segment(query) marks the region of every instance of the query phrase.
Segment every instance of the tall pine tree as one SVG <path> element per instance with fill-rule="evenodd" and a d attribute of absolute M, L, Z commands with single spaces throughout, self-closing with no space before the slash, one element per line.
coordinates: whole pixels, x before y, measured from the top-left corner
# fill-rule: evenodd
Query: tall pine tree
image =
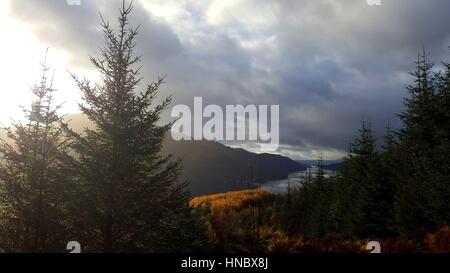
<path fill-rule="evenodd" d="M 195 250 L 202 242 L 202 225 L 188 205 L 189 198 L 184 183 L 177 182 L 181 162 L 160 154 L 163 140 L 172 124 L 159 125 L 161 112 L 171 103 L 171 97 L 164 99 L 161 104 L 155 105 L 154 100 L 164 79 L 150 84 L 142 91 L 138 90 L 141 80 L 138 67 L 141 57 L 134 54 L 138 29 L 130 29 L 128 18 L 132 10 L 132 5 L 126 6 L 124 1 L 118 20 L 119 26 L 117 34 L 109 23 L 102 18 L 102 27 L 105 39 L 105 48 L 101 50 L 101 58 L 91 57 L 91 61 L 101 75 L 101 83 L 92 84 L 86 80 L 81 80 L 74 75 L 74 79 L 82 92 L 84 104 L 80 104 L 80 109 L 95 125 L 96 129 L 86 129 L 81 135 L 67 129 L 74 140 L 73 150 L 78 154 L 77 168 L 79 176 L 74 206 L 77 212 L 77 226 L 80 242 L 86 251 L 121 252 L 167 252 Z"/>
<path fill-rule="evenodd" d="M 364 237 L 370 235 L 380 235 L 384 233 L 383 210 L 380 202 L 383 194 L 380 179 L 378 174 L 381 166 L 379 153 L 376 149 L 375 139 L 371 128 L 371 124 L 363 120 L 360 135 L 351 145 L 349 151 L 339 178 L 339 190 L 335 206 L 337 206 L 337 222 L 338 230 L 348 236 Z"/>
<path fill-rule="evenodd" d="M 67 242 L 66 233 L 66 227 L 67 212 L 66 208 L 69 186 L 70 169 L 68 164 L 71 160 L 68 154 L 68 142 L 64 137 L 64 133 L 60 124 L 62 119 L 57 113 L 60 107 L 55 105 L 54 98 L 55 90 L 52 85 L 52 78 L 48 78 L 49 68 L 44 61 L 42 65 L 42 74 L 40 82 L 32 88 L 33 99 L 31 108 L 24 108 L 26 122 L 14 122 L 11 127 L 7 128 L 7 138 L 2 140 L 0 147 L 0 215 L 0 246 L 5 250 L 15 252 L 52 252 L 63 251 Z"/>
<path fill-rule="evenodd" d="M 424 49 L 418 56 L 416 64 L 416 70 L 411 74 L 414 78 L 414 83 L 407 87 L 409 95 L 404 100 L 405 110 L 399 115 L 405 126 L 400 130 L 399 135 L 400 144 L 399 148 L 400 164 L 402 164 L 401 173 L 397 176 L 398 184 L 398 190 L 395 205 L 395 214 L 400 233 L 410 233 L 419 230 L 430 230 L 435 227 L 432 220 L 434 212 L 432 208 L 433 203 L 439 200 L 431 201 L 432 197 L 435 193 L 432 181 L 433 172 L 436 162 L 432 161 L 433 151 L 436 146 L 436 139 L 434 135 L 436 127 L 435 123 L 437 116 L 435 96 L 436 90 L 436 77 L 433 71 L 433 65 Z"/>

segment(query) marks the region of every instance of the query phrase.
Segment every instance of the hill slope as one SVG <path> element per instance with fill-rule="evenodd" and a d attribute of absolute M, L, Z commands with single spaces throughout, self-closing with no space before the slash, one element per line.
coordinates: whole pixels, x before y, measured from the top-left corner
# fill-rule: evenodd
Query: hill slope
<path fill-rule="evenodd" d="M 341 170 L 344 164 L 344 162 L 337 162 L 339 163 L 335 163 L 327 165 L 324 166 L 324 169 L 333 171 L 337 171 Z"/>
<path fill-rule="evenodd" d="M 255 154 L 242 149 L 231 148 L 216 142 L 210 141 L 183 141 L 175 142 L 169 137 L 164 145 L 163 152 L 172 154 L 183 159 L 183 168 L 181 178 L 190 182 L 190 190 L 194 195 L 216 193 L 248 188 L 251 181 L 267 182 L 267 181 L 287 178 L 289 173 L 298 171 L 305 170 L 306 166 L 300 164 L 286 157 L 270 154 Z"/>
<path fill-rule="evenodd" d="M 213 141 L 175 141 L 168 135 L 163 146 L 162 154 L 171 154 L 176 158 L 183 158 L 180 180 L 189 182 L 189 189 L 193 195 L 200 195 L 224 192 L 249 188 L 249 182 L 264 182 L 287 178 L 289 173 L 306 169 L 306 165 L 300 164 L 284 156 L 269 154 L 255 154 L 242 149 L 235 149 Z M 85 115 L 78 114 L 67 116 L 66 119 L 73 129 L 81 133 L 84 127 L 92 127 L 92 124 Z M 0 132 L 0 137 L 4 137 L 4 132 Z"/>

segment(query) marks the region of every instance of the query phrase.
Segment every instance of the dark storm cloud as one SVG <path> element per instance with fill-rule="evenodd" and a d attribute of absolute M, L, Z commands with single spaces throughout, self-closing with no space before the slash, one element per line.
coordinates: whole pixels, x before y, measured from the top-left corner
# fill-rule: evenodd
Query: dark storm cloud
<path fill-rule="evenodd" d="M 319 143 L 323 146 L 345 148 L 364 115 L 366 119 L 371 119 L 378 134 L 382 134 L 388 120 L 395 126 L 400 126 L 395 114 L 401 111 L 401 100 L 405 93 L 404 87 L 408 82 L 407 72 L 414 68 L 415 53 L 424 46 L 432 52 L 432 57 L 438 61 L 448 55 L 447 45 L 449 41 L 450 21 L 447 14 L 450 9 L 450 1 L 384 1 L 382 7 L 369 7 L 362 1 L 281 1 L 278 24 L 272 32 L 277 33 L 281 51 L 287 53 L 280 56 L 276 65 L 283 92 L 283 105 L 288 106 L 284 111 L 291 114 L 284 114 L 284 126 L 288 128 L 296 127 L 300 133 L 281 134 L 285 143 L 305 142 L 315 144 Z"/>
<path fill-rule="evenodd" d="M 181 16 L 172 21 L 156 16 L 136 1 L 131 24 L 142 24 L 137 50 L 144 58 L 144 75 L 147 80 L 153 80 L 159 75 L 169 74 L 164 91 L 174 94 L 175 103 L 191 104 L 194 95 L 204 97 L 204 103 L 224 104 L 280 104 L 280 134 L 284 154 L 301 157 L 317 156 L 317 150 L 329 151 L 329 155 L 347 147 L 348 142 L 353 139 L 362 117 L 373 120 L 375 130 L 381 135 L 388 120 L 395 126 L 401 125 L 395 115 L 402 109 L 402 97 L 406 94 L 405 87 L 411 80 L 407 73 L 413 69 L 416 52 L 425 45 L 436 62 L 449 58 L 450 32 L 450 0 L 384 0 L 382 6 L 369 7 L 364 0 L 335 1 L 331 0 L 275 1 L 261 0 L 231 1 L 155 1 L 148 2 L 171 4 L 181 10 Z M 98 15 L 99 11 L 114 24 L 121 1 L 83 0 L 80 7 L 67 6 L 63 0 L 15 0 L 10 2 L 13 16 L 29 24 L 36 35 L 46 44 L 64 50 L 70 54 L 72 66 L 87 66 L 87 54 L 96 55 L 102 42 Z"/>

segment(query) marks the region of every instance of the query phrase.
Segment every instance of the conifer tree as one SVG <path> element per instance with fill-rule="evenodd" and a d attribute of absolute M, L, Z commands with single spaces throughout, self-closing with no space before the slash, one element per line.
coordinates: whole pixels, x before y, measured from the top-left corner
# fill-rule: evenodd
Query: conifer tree
<path fill-rule="evenodd" d="M 331 181 L 326 177 L 322 157 L 318 161 L 318 166 L 314 171 L 308 170 L 302 178 L 302 186 L 296 187 L 292 190 L 291 197 L 292 201 L 289 213 L 292 225 L 291 230 L 293 232 L 298 232 L 309 238 L 318 238 L 326 235 L 330 227 L 330 208 L 334 192 L 333 193 Z"/>
<path fill-rule="evenodd" d="M 332 198 L 332 193 L 330 185 L 330 180 L 328 180 L 325 174 L 324 164 L 323 160 L 323 156 L 321 155 L 317 163 L 317 167 L 314 178 L 314 194 L 316 197 L 314 214 L 315 220 L 317 227 L 316 235 L 320 236 L 324 236 L 328 232 L 330 221 L 330 209 Z"/>
<path fill-rule="evenodd" d="M 25 122 L 13 122 L 12 126 L 7 129 L 7 138 L 2 140 L 0 146 L 0 215 L 0 247 L 7 251 L 16 252 L 55 252 L 64 251 L 68 238 L 65 238 L 67 213 L 65 209 L 66 199 L 69 186 L 70 169 L 68 164 L 70 160 L 68 153 L 68 142 L 64 137 L 64 133 L 60 125 L 62 118 L 58 114 L 59 106 L 55 105 L 52 78 L 47 77 L 50 70 L 45 61 L 42 65 L 42 75 L 40 81 L 32 89 L 32 103 L 30 108 L 24 108 Z"/>
<path fill-rule="evenodd" d="M 318 183 L 323 183 L 325 180 L 325 172 L 323 160 L 323 157 L 322 154 L 317 162 L 317 167 L 315 175 L 315 178 Z"/>
<path fill-rule="evenodd" d="M 412 75 L 414 78 L 414 83 L 408 86 L 408 96 L 404 100 L 405 110 L 399 116 L 404 124 L 403 128 L 399 132 L 400 143 L 399 150 L 400 161 L 402 165 L 402 173 L 397 176 L 399 190 L 395 202 L 395 213 L 400 233 L 409 233 L 420 229 L 428 230 L 433 228 L 433 224 L 431 219 L 433 215 L 432 203 L 438 200 L 432 201 L 434 193 L 433 187 L 431 182 L 435 163 L 432 159 L 433 155 L 433 151 L 437 143 L 434 135 L 436 127 L 437 110 L 435 98 L 436 88 L 436 78 L 433 72 L 433 64 L 429 59 L 429 55 L 424 51 L 418 55 L 416 71 Z"/>
<path fill-rule="evenodd" d="M 341 182 L 339 186 L 340 188 L 338 199 L 339 215 L 338 217 L 340 230 L 347 236 L 351 236 L 362 237 L 373 234 L 378 234 L 382 232 L 383 226 L 381 215 L 382 211 L 379 206 L 380 197 L 382 193 L 378 174 L 380 166 L 379 154 L 376 149 L 375 140 L 370 124 L 363 120 L 359 138 L 352 143 L 340 177 Z"/>
<path fill-rule="evenodd" d="M 91 62 L 101 75 L 101 82 L 92 85 L 88 80 L 81 80 L 74 75 L 73 77 L 82 93 L 83 103 L 79 105 L 82 111 L 95 125 L 96 129 L 86 129 L 82 135 L 67 129 L 74 141 L 73 149 L 78 155 L 77 168 L 79 172 L 77 202 L 79 238 L 87 251 L 119 252 L 170 252 L 195 250 L 203 241 L 201 225 L 188 204 L 189 199 L 185 183 L 177 182 L 181 161 L 160 154 L 163 140 L 172 124 L 159 125 L 162 111 L 171 103 L 171 97 L 166 97 L 160 105 L 154 103 L 163 79 L 150 84 L 143 91 L 139 90 L 141 81 L 139 70 L 140 56 L 135 56 L 135 40 L 139 29 L 130 29 L 128 18 L 132 10 L 132 5 L 126 6 L 125 0 L 118 19 L 119 27 L 117 32 L 102 18 L 102 27 L 105 39 L 105 47 L 101 52 L 101 58 L 91 57 Z"/>
<path fill-rule="evenodd" d="M 443 70 L 433 75 L 434 85 L 434 89 L 432 95 L 431 111 L 429 125 L 427 129 L 431 131 L 431 139 L 429 142 L 428 151 L 424 152 L 426 165 L 426 179 L 424 183 L 425 204 L 425 215 L 429 227 L 437 228 L 442 225 L 448 225 L 450 222 L 450 196 L 450 161 L 448 156 L 450 152 L 450 64 L 443 61 Z"/>
<path fill-rule="evenodd" d="M 380 191 L 379 201 L 381 212 L 380 216 L 385 226 L 385 236 L 394 233 L 396 229 L 395 227 L 394 210 L 395 196 L 397 191 L 401 191 L 401 188 L 397 188 L 397 177 L 399 173 L 398 169 L 403 168 L 399 159 L 398 152 L 398 141 L 396 132 L 392 130 L 392 129 L 388 121 L 384 138 L 384 142 L 381 148 L 381 164 L 379 173 Z"/>

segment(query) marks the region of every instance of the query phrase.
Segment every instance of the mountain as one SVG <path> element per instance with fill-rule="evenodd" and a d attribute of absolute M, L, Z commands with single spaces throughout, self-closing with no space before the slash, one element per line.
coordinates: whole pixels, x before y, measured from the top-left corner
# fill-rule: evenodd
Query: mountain
<path fill-rule="evenodd" d="M 255 154 L 242 149 L 231 148 L 217 142 L 211 141 L 175 141 L 168 137 L 164 146 L 163 152 L 172 154 L 183 159 L 183 167 L 181 179 L 189 181 L 192 194 L 196 195 L 200 195 L 230 191 L 248 188 L 250 187 L 250 182 L 266 182 L 272 180 L 286 179 L 289 173 L 305 170 L 306 166 L 298 163 L 286 157 L 272 154 Z"/>
<path fill-rule="evenodd" d="M 310 166 L 317 166 L 318 164 L 319 159 L 315 159 L 313 160 L 297 160 L 297 162 Z M 324 166 L 331 165 L 336 164 L 334 163 L 339 163 L 343 161 L 342 159 L 335 160 L 331 160 L 323 159 L 323 162 Z"/>
<path fill-rule="evenodd" d="M 344 162 L 337 162 L 339 163 L 327 164 L 329 165 L 324 165 L 324 169 L 334 171 L 339 171 L 343 166 Z"/>
<path fill-rule="evenodd" d="M 183 158 L 182 171 L 180 177 L 180 181 L 188 181 L 190 190 L 193 195 L 200 195 L 218 193 L 249 188 L 251 182 L 266 182 L 272 180 L 286 179 L 289 173 L 299 171 L 305 170 L 307 166 L 301 163 L 296 162 L 286 157 L 272 154 L 255 154 L 242 149 L 231 148 L 217 142 L 211 141 L 174 141 L 169 135 L 164 142 L 162 154 L 171 154 L 176 158 Z M 79 114 L 66 116 L 66 120 L 75 131 L 82 132 L 84 128 L 93 126 L 86 116 Z M 0 137 L 4 137 L 4 132 L 0 132 Z"/>

